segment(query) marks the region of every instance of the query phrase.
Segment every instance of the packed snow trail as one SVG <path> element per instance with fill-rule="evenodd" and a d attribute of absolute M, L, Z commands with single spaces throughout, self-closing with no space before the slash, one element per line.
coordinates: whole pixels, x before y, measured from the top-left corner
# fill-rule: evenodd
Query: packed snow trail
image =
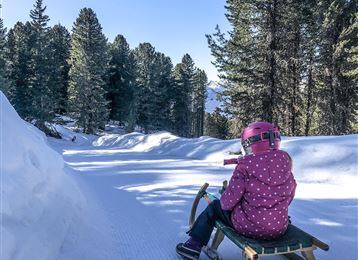
<path fill-rule="evenodd" d="M 186 234 L 190 209 L 194 196 L 203 183 L 207 181 L 211 185 L 209 191 L 217 191 L 223 180 L 230 178 L 234 166 L 223 167 L 220 163 L 171 157 L 149 152 L 140 152 L 127 149 L 118 149 L 109 147 L 77 146 L 69 142 L 59 142 L 52 146 L 63 154 L 67 166 L 67 170 L 77 182 L 87 200 L 88 208 L 84 210 L 82 217 L 74 220 L 57 260 L 86 259 L 86 260 L 109 259 L 180 259 L 175 252 L 175 245 L 187 238 Z M 328 252 L 316 251 L 317 259 L 357 259 L 357 199 L 295 199 L 290 209 L 290 214 L 294 223 L 321 239 L 329 244 L 332 249 Z M 238 259 L 241 255 L 241 251 L 226 239 L 218 250 L 225 259 Z M 198 210 L 199 213 L 206 205 L 203 201 Z M 265 259 L 281 259 L 276 257 L 269 257 Z M 208 259 L 202 254 L 200 259 Z"/>
<path fill-rule="evenodd" d="M 95 217 L 85 214 L 90 219 L 86 225 L 90 230 L 83 230 L 86 234 L 76 234 L 76 231 L 70 232 L 70 238 L 64 245 L 62 249 L 63 254 L 59 259 L 114 259 L 178 259 L 175 250 L 175 245 L 184 238 L 187 230 L 188 214 L 193 198 L 199 187 L 203 182 L 211 180 L 217 182 L 221 181 L 223 177 L 218 174 L 217 166 L 207 166 L 207 163 L 187 160 L 164 158 L 158 155 L 150 155 L 143 153 L 114 150 L 89 150 L 65 151 L 64 158 L 73 172 L 88 201 L 97 201 L 98 205 L 89 214 L 95 213 Z M 78 230 L 80 223 L 76 223 L 73 228 Z M 103 239 L 98 239 L 98 231 Z M 108 231 L 108 236 L 104 237 Z"/>

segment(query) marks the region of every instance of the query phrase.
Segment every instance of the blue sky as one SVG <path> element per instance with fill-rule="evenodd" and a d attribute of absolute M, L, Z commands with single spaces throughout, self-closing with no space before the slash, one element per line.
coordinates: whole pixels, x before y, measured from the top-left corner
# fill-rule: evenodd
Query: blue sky
<path fill-rule="evenodd" d="M 225 0 L 104 0 L 42 0 L 47 7 L 46 13 L 51 19 L 49 25 L 53 25 L 59 22 L 70 30 L 82 7 L 91 7 L 96 13 L 103 28 L 104 33 L 111 42 L 118 33 L 125 36 L 132 49 L 142 42 L 150 42 L 158 51 L 162 52 L 171 58 L 174 65 L 179 62 L 185 53 L 189 53 L 198 67 L 205 70 L 209 79 L 217 80 L 217 71 L 211 63 L 212 57 L 204 34 L 212 34 L 217 23 L 224 32 L 230 29 L 229 24 L 225 17 Z M 33 6 L 35 0 L 1 0 L 3 8 L 2 13 L 4 21 L 4 25 L 8 28 L 12 27 L 17 21 L 29 21 L 29 13 Z"/>

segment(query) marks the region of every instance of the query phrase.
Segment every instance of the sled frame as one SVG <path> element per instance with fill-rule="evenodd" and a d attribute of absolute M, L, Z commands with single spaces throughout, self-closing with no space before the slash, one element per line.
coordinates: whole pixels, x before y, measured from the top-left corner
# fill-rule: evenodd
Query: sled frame
<path fill-rule="evenodd" d="M 301 243 L 299 249 L 290 250 L 288 246 L 288 252 L 277 252 L 277 247 L 274 253 L 270 253 L 268 254 L 263 252 L 259 253 L 249 246 L 246 246 L 243 248 L 240 247 L 245 260 L 258 260 L 262 256 L 268 256 L 281 255 L 284 259 L 295 260 L 316 260 L 315 256 L 313 251 L 319 248 L 325 251 L 329 251 L 329 246 L 323 242 L 318 239 L 313 237 L 312 242 L 312 246 L 308 247 L 303 247 Z M 198 205 L 202 197 L 205 199 L 207 203 L 211 203 L 211 199 L 206 191 L 209 186 L 209 183 L 204 183 L 198 192 L 193 202 L 189 219 L 189 228 L 191 229 L 195 221 L 195 217 Z M 216 225 L 216 232 L 209 248 L 216 252 L 219 246 L 224 239 L 226 235 L 218 225 Z M 223 187 L 226 188 L 227 186 L 227 181 L 223 181 Z M 211 259 L 221 259 L 219 255 Z M 232 242 L 234 242 L 231 238 L 227 236 Z M 297 254 L 297 253 L 301 253 L 302 257 Z"/>

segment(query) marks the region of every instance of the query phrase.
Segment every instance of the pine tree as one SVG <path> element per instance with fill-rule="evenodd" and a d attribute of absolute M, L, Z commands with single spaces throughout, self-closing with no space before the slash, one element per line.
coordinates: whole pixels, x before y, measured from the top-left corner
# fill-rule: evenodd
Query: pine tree
<path fill-rule="evenodd" d="M 74 116 L 78 121 L 78 125 L 82 127 L 85 133 L 94 133 L 99 128 L 104 128 L 108 115 L 105 86 L 104 76 L 108 67 L 108 58 L 107 43 L 100 24 L 93 10 L 89 8 L 82 8 L 75 23 L 72 32 L 73 32 L 71 41 L 70 56 L 69 62 L 71 66 L 69 73 L 69 99 L 71 110 Z"/>
<path fill-rule="evenodd" d="M 222 94 L 230 99 L 225 103 L 225 108 L 232 117 L 237 118 L 241 126 L 239 129 L 251 122 L 257 120 L 264 120 L 273 122 L 277 122 L 282 115 L 279 105 L 282 102 L 281 95 L 283 91 L 282 84 L 279 74 L 282 64 L 282 56 L 279 52 L 279 44 L 280 40 L 279 29 L 279 19 L 285 4 L 276 0 L 266 1 L 261 0 L 259 1 L 228 0 L 226 5 L 227 13 L 226 15 L 232 27 L 227 40 L 223 34 L 217 26 L 215 35 L 207 35 L 208 43 L 212 53 L 215 58 L 215 64 L 221 74 L 220 76 L 224 81 L 224 90 Z"/>
<path fill-rule="evenodd" d="M 207 95 L 207 91 L 206 87 L 207 83 L 207 77 L 205 71 L 198 69 L 195 70 L 194 79 L 193 95 L 192 104 L 192 128 L 191 135 L 194 137 L 199 137 L 203 135 L 204 129 L 205 102 L 206 102 Z"/>
<path fill-rule="evenodd" d="M 257 45 L 259 49 L 257 58 L 263 59 L 262 64 L 259 64 L 261 77 L 263 81 L 263 84 L 258 96 L 261 101 L 262 114 L 261 118 L 265 121 L 274 122 L 276 123 L 281 115 L 278 105 L 280 102 L 282 91 L 282 83 L 279 74 L 281 59 L 279 51 L 279 19 L 283 3 L 277 0 L 273 0 L 269 1 L 261 1 L 255 5 L 258 10 L 262 10 L 262 12 L 258 12 L 258 18 L 256 22 L 261 29 L 257 35 L 264 40 L 258 40 Z"/>
<path fill-rule="evenodd" d="M 137 122 L 139 126 L 143 128 L 145 132 L 167 129 L 169 122 L 169 92 L 172 85 L 171 75 L 172 65 L 170 58 L 161 53 L 155 51 L 155 48 L 149 43 L 141 43 L 135 50 L 134 52 L 137 69 L 137 84 L 135 94 L 137 101 L 138 120 Z"/>
<path fill-rule="evenodd" d="M 351 25 L 344 30 L 341 35 L 341 47 L 343 48 L 344 56 L 347 58 L 343 68 L 343 75 L 352 85 L 351 92 L 352 96 L 346 101 L 351 104 L 351 109 L 349 119 L 351 123 L 351 128 L 353 133 L 358 133 L 358 92 L 357 94 L 358 88 L 353 86 L 358 86 L 358 12 L 356 11 L 354 16 L 352 19 Z"/>
<path fill-rule="evenodd" d="M 281 113 L 281 116 L 277 118 L 277 122 L 282 130 L 283 133 L 287 135 L 301 135 L 303 128 L 303 93 L 302 89 L 303 81 L 303 50 L 304 28 L 304 23 L 307 18 L 304 12 L 304 8 L 307 4 L 302 0 L 290 0 L 283 6 L 278 20 L 278 31 L 277 54 L 279 56 L 282 63 L 278 68 L 278 74 L 280 79 L 281 85 L 279 109 L 281 111 L 285 111 L 285 113 Z"/>
<path fill-rule="evenodd" d="M 159 82 L 157 90 L 156 89 L 155 99 L 157 102 L 156 106 L 157 108 L 157 113 L 156 117 L 158 118 L 157 124 L 159 129 L 164 130 L 170 130 L 172 125 L 170 118 L 170 109 L 173 103 L 173 93 L 172 93 L 174 86 L 173 69 L 173 65 L 171 59 L 167 56 L 162 53 L 158 53 L 158 64 Z"/>
<path fill-rule="evenodd" d="M 358 38 L 358 12 L 357 10 L 351 18 L 350 25 L 346 27 L 340 36 L 340 42 L 342 50 L 344 54 L 347 59 L 345 65 L 343 69 L 343 75 L 350 78 L 353 82 L 353 85 L 358 86 L 358 42 L 357 44 Z"/>
<path fill-rule="evenodd" d="M 357 133 L 358 131 L 358 59 L 358 7 L 353 14 L 349 16 L 349 20 L 347 24 L 341 33 L 339 37 L 339 44 L 337 47 L 337 53 L 341 53 L 342 69 L 342 76 L 344 81 L 344 87 L 341 91 L 342 99 L 342 119 L 341 133 Z"/>
<path fill-rule="evenodd" d="M 6 59 L 6 54 L 4 53 L 8 50 L 6 50 L 6 27 L 5 29 L 3 25 L 3 21 L 0 17 L 0 90 L 6 95 L 10 94 L 8 93 L 10 89 L 10 81 L 8 78 L 8 63 Z"/>
<path fill-rule="evenodd" d="M 67 110 L 68 90 L 68 80 L 69 66 L 68 62 L 70 45 L 70 35 L 68 31 L 65 27 L 60 24 L 58 24 L 49 30 L 49 40 L 48 44 L 49 52 L 49 69 L 51 73 L 48 80 L 48 85 L 50 92 L 52 103 L 53 108 L 56 113 L 64 114 Z"/>
<path fill-rule="evenodd" d="M 191 137 L 192 117 L 192 104 L 194 84 L 195 67 L 192 59 L 189 54 L 185 54 L 182 59 L 182 62 L 176 65 L 174 73 L 175 77 L 175 86 L 173 90 L 173 94 L 174 98 L 172 110 L 173 131 L 180 136 L 187 137 Z"/>
<path fill-rule="evenodd" d="M 349 1 L 341 0 L 334 0 L 329 3 L 322 1 L 322 6 L 327 7 L 324 13 L 324 19 L 322 27 L 322 34 L 321 57 L 320 61 L 322 68 L 322 86 L 320 92 L 320 116 L 319 121 L 321 134 L 346 134 L 351 132 L 352 121 L 354 120 L 354 110 L 357 101 L 356 88 L 353 78 L 344 75 L 344 69 L 348 64 L 348 54 L 343 47 L 347 41 L 356 46 L 357 44 L 357 34 L 346 34 L 346 29 L 350 27 L 354 22 L 354 17 L 358 7 L 356 0 Z"/>
<path fill-rule="evenodd" d="M 319 54 L 317 51 L 319 48 L 319 37 L 321 25 L 320 16 L 320 9 L 318 1 L 304 0 L 302 7 L 302 14 L 301 23 L 302 37 L 301 41 L 302 57 L 302 78 L 301 86 L 303 87 L 303 100 L 304 108 L 302 133 L 307 136 L 316 133 L 317 123 L 317 110 L 319 77 L 319 65 L 318 67 Z"/>
<path fill-rule="evenodd" d="M 156 55 L 155 48 L 149 43 L 141 43 L 134 51 L 135 60 L 137 68 L 137 84 L 136 88 L 135 93 L 137 100 L 137 109 L 138 113 L 137 122 L 139 126 L 143 128 L 146 133 L 154 127 L 151 125 L 153 117 L 155 112 L 153 108 L 153 99 L 154 99 L 152 90 L 154 89 L 156 84 L 159 82 L 155 75 L 156 70 L 155 63 Z"/>
<path fill-rule="evenodd" d="M 134 57 L 128 43 L 123 35 L 117 35 L 113 42 L 109 46 L 109 52 L 110 56 L 109 69 L 108 100 L 110 101 L 110 119 L 119 121 L 122 124 L 126 125 L 130 130 L 133 129 L 133 121 L 136 122 L 135 109 L 136 103 L 134 99 L 135 75 L 135 66 Z"/>
<path fill-rule="evenodd" d="M 45 15 L 46 5 L 44 8 L 41 0 L 35 0 L 34 9 L 30 11 L 31 23 L 31 32 L 32 36 L 30 65 L 31 76 L 29 82 L 31 89 L 31 95 L 32 103 L 30 111 L 30 117 L 35 119 L 35 124 L 41 129 L 46 132 L 45 122 L 50 120 L 54 117 L 53 104 L 51 97 L 51 92 L 49 86 L 49 76 L 52 72 L 49 68 L 49 64 L 48 31 L 47 22 L 49 21 L 49 17 Z"/>
<path fill-rule="evenodd" d="M 270 121 L 278 124 L 284 134 L 293 135 L 322 133 L 327 134 L 339 134 L 352 132 L 351 126 L 355 124 L 354 113 L 357 104 L 354 78 L 347 73 L 352 65 L 353 55 L 352 46 L 356 45 L 357 34 L 352 30 L 358 5 L 356 0 L 333 0 L 329 1 L 317 0 L 291 0 L 284 2 L 276 0 L 227 0 L 227 17 L 232 27 L 227 37 L 222 33 L 218 27 L 213 35 L 207 35 L 208 43 L 215 60 L 215 64 L 224 83 L 225 90 L 222 94 L 225 104 L 225 111 L 232 117 L 233 135 L 237 136 L 241 133 L 237 130 L 253 121 L 260 120 Z"/>
<path fill-rule="evenodd" d="M 221 139 L 226 139 L 229 135 L 229 122 L 227 118 L 223 115 L 221 110 L 220 108 L 216 108 L 213 113 L 206 113 L 205 116 L 205 124 L 204 133 L 205 135 Z"/>
<path fill-rule="evenodd" d="M 15 28 L 10 29 L 7 38 L 7 50 L 6 56 L 9 63 L 9 77 L 13 83 L 8 91 L 9 99 L 21 117 L 30 121 L 32 117 L 32 91 L 30 81 L 32 75 L 31 70 L 31 48 L 33 41 L 33 37 L 31 25 L 28 21 L 25 25 L 21 22 L 17 22 L 14 27 Z"/>

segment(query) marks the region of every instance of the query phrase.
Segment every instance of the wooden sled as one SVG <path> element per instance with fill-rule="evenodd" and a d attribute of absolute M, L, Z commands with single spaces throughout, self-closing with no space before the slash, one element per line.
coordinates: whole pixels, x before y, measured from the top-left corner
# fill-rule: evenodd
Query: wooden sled
<path fill-rule="evenodd" d="M 329 250 L 329 246 L 318 239 L 291 224 L 290 223 L 287 230 L 284 235 L 277 239 L 268 241 L 264 240 L 257 240 L 245 237 L 236 232 L 235 230 L 220 221 L 216 221 L 216 233 L 210 246 L 208 245 L 204 250 L 210 259 L 221 259 L 220 255 L 217 252 L 218 247 L 223 240 L 225 236 L 228 238 L 242 250 L 243 255 L 246 260 L 255 260 L 262 256 L 281 255 L 284 259 L 297 260 L 299 259 L 316 260 L 313 251 L 318 248 L 327 251 Z M 189 227 L 191 228 L 194 223 L 197 207 L 201 198 L 203 198 L 209 203 L 216 197 L 206 192 L 206 188 L 210 185 L 206 182 L 200 189 L 193 203 L 189 220 Z M 226 187 L 227 183 L 225 180 L 224 187 Z M 299 255 L 296 253 L 301 253 L 302 257 Z"/>

